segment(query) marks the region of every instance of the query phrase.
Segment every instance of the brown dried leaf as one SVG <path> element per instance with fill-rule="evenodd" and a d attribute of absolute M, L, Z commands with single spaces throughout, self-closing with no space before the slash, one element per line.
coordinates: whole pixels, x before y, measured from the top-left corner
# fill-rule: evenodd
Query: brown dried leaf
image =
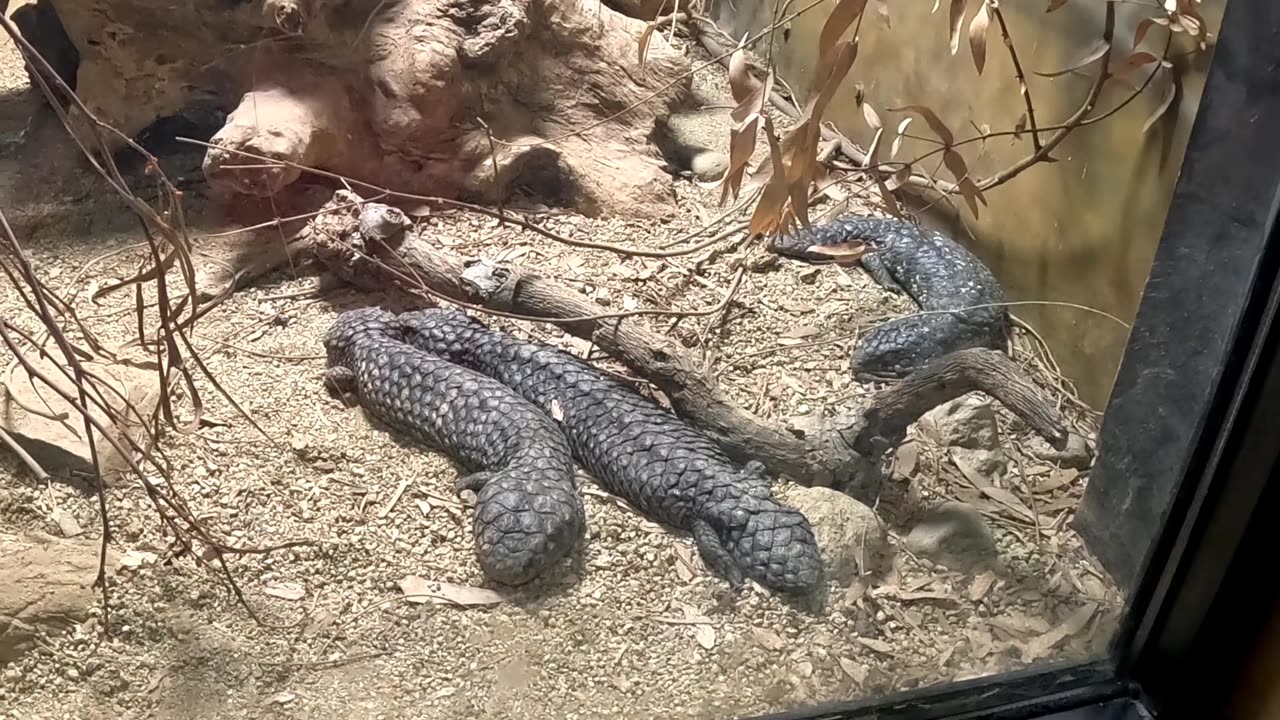
<path fill-rule="evenodd" d="M 1038 494 L 1048 493 L 1070 484 L 1078 478 L 1079 472 L 1073 469 L 1057 469 L 1052 472 L 1049 477 L 1039 482 L 1031 491 Z"/>
<path fill-rule="evenodd" d="M 263 590 L 264 594 L 287 600 L 299 600 L 305 597 L 306 593 L 304 588 L 300 584 L 289 582 L 281 582 L 266 585 Z"/>
<path fill-rule="evenodd" d="M 894 651 L 893 646 L 889 643 L 881 640 L 870 638 L 859 637 L 855 639 L 864 646 L 874 651 L 887 655 L 893 655 Z"/>
<path fill-rule="evenodd" d="M 779 337 L 785 339 L 797 339 L 814 336 L 820 333 L 820 329 L 810 326 L 801 325 L 793 327 L 780 333 Z"/>
<path fill-rule="evenodd" d="M 773 651 L 779 650 L 786 646 L 786 641 L 776 633 L 770 630 L 753 626 L 751 630 L 753 637 L 758 644 L 768 650 Z"/>
<path fill-rule="evenodd" d="M 1207 26 L 1202 16 L 1196 8 L 1196 3 L 1200 0 L 1177 0 L 1176 6 L 1177 10 L 1173 17 L 1184 30 L 1190 35 L 1203 41 L 1207 33 Z"/>
<path fill-rule="evenodd" d="M 981 75 L 985 66 L 987 44 L 990 21 L 989 0 L 983 0 L 979 9 L 970 23 L 968 35 L 970 47 L 977 72 Z"/>
<path fill-rule="evenodd" d="M 818 70 L 815 87 L 825 84 L 827 78 L 823 76 L 822 69 L 832 67 L 838 51 L 837 44 L 840 38 L 864 11 L 867 0 L 840 0 L 833 9 L 825 22 L 820 35 L 818 48 L 819 54 Z"/>
<path fill-rule="evenodd" d="M 1046 657 L 1053 648 L 1065 639 L 1079 633 L 1085 628 L 1096 612 L 1099 607 L 1097 603 L 1088 603 L 1075 611 L 1056 627 L 1032 639 L 1023 646 L 1022 654 L 1025 662 L 1029 662 Z"/>
<path fill-rule="evenodd" d="M 868 168 L 879 165 L 879 152 L 884 131 L 880 129 L 876 131 L 868 150 L 863 167 Z"/>
<path fill-rule="evenodd" d="M 890 158 L 896 157 L 899 151 L 905 135 L 906 130 L 914 118 L 908 117 L 898 124 L 895 138 L 892 144 L 891 149 Z"/>
<path fill-rule="evenodd" d="M 910 111 L 920 115 L 943 144 L 947 146 L 954 144 L 954 134 L 932 109 L 927 106 L 918 104 L 913 104 L 889 109 L 890 112 Z"/>
<path fill-rule="evenodd" d="M 1067 4 L 1068 0 L 1050 0 L 1046 9 L 1046 13 L 1050 13 L 1055 11 L 1061 8 Z"/>
<path fill-rule="evenodd" d="M 1116 78 L 1122 79 L 1127 77 L 1140 67 L 1153 63 L 1158 62 L 1159 58 L 1151 53 L 1144 51 L 1136 51 L 1117 61 L 1113 62 L 1109 71 L 1112 76 Z"/>
<path fill-rule="evenodd" d="M 910 179 L 912 175 L 912 166 L 908 164 L 895 171 L 885 182 L 885 189 L 891 192 L 896 190 L 907 183 Z"/>
<path fill-rule="evenodd" d="M 868 677 L 869 672 L 866 666 L 857 663 L 839 655 L 837 659 L 842 671 L 859 685 L 864 684 Z"/>
<path fill-rule="evenodd" d="M 757 81 L 750 73 L 745 54 L 744 46 L 741 42 L 730 59 L 729 78 L 731 92 L 737 104 L 730 114 L 734 124 L 730 131 L 729 156 L 729 166 L 720 181 L 722 206 L 730 197 L 736 198 L 740 191 L 745 170 L 755 150 L 761 115 L 767 102 L 774 79 L 773 71 L 768 72 L 764 82 Z"/>
<path fill-rule="evenodd" d="M 1028 520 L 1034 521 L 1036 517 L 1035 513 L 1022 502 L 1015 494 L 1008 490 L 1003 488 L 985 486 L 980 488 L 982 492 L 1010 510 Z"/>
<path fill-rule="evenodd" d="M 648 51 L 652 36 L 658 27 L 656 22 L 649 22 L 644 29 L 638 41 L 638 64 L 643 74 L 645 68 Z"/>
<path fill-rule="evenodd" d="M 950 33 L 949 37 L 950 45 L 950 52 L 954 56 L 958 51 L 960 32 L 967 9 L 968 0 L 951 0 L 950 5 Z"/>
<path fill-rule="evenodd" d="M 716 634 L 714 628 L 710 625 L 696 625 L 694 636 L 697 643 L 705 649 L 710 650 L 714 648 L 716 643 Z"/>
<path fill-rule="evenodd" d="M 1096 46 L 1080 60 L 1061 70 L 1050 72 L 1042 72 L 1036 71 L 1036 74 L 1045 77 L 1055 77 L 1079 70 L 1091 64 L 1101 58 L 1107 53 L 1111 46 L 1106 40 L 1100 40 Z"/>
<path fill-rule="evenodd" d="M 1024 111 L 1020 116 L 1015 125 L 1013 133 L 1014 138 L 1020 140 L 1022 131 L 1025 131 L 1028 126 L 1028 115 Z"/>
<path fill-rule="evenodd" d="M 1178 84 L 1176 80 L 1176 76 L 1171 76 L 1170 80 L 1159 104 L 1145 122 L 1142 131 L 1144 134 L 1170 109 L 1177 94 Z"/>
<path fill-rule="evenodd" d="M 1165 18 L 1148 17 L 1140 21 L 1135 31 L 1133 43 L 1134 49 L 1141 45 L 1149 31 L 1152 27 L 1158 24 L 1167 27 L 1170 22 Z"/>
<path fill-rule="evenodd" d="M 419 604 L 427 603 L 438 604 L 450 604 L 466 607 L 492 605 L 502 603 L 507 599 L 505 595 L 488 589 L 427 580 L 418 576 L 409 575 L 399 581 L 398 586 L 408 602 Z"/>
<path fill-rule="evenodd" d="M 880 130 L 883 125 L 880 118 L 870 103 L 864 102 L 862 106 L 863 115 L 871 129 L 876 130 Z"/>
<path fill-rule="evenodd" d="M 765 134 L 769 142 L 770 160 L 773 166 L 773 172 L 756 205 L 749 224 L 748 232 L 753 235 L 763 235 L 773 230 L 781 223 L 783 213 L 789 194 L 787 179 L 787 167 L 783 164 L 782 151 L 771 120 L 768 116 L 764 116 Z"/>
<path fill-rule="evenodd" d="M 863 576 L 858 576 L 846 591 L 844 597 L 845 604 L 853 605 L 863 598 L 869 589 L 869 583 Z"/>
<path fill-rule="evenodd" d="M 986 206 L 986 200 L 976 185 L 968 175 L 969 171 L 963 157 L 951 147 L 944 152 L 943 159 L 944 163 L 956 179 L 956 183 L 960 192 L 976 218 L 979 213 L 978 206 L 979 202 Z"/>
<path fill-rule="evenodd" d="M 728 78 L 732 96 L 737 105 L 730 115 L 735 122 L 743 122 L 750 113 L 747 103 L 758 91 L 761 85 L 750 72 L 750 68 L 745 52 L 745 36 L 729 59 Z"/>
<path fill-rule="evenodd" d="M 997 578 L 995 574 L 989 570 L 975 577 L 968 594 L 971 601 L 977 602 L 984 598 L 989 591 L 993 586 Z"/>

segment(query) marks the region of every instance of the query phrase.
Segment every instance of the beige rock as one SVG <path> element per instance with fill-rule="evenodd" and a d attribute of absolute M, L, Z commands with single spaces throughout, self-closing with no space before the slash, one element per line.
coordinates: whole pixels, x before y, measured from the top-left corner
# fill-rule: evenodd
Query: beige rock
<path fill-rule="evenodd" d="M 995 449 L 999 444 L 999 434 L 992 402 L 975 394 L 969 394 L 931 410 L 920 421 L 924 431 L 941 445 L 977 449 Z"/>
<path fill-rule="evenodd" d="M 99 565 L 99 542 L 90 540 L 61 540 L 48 535 L 31 533 L 23 535 L 0 534 L 0 664 L 11 662 L 30 649 L 38 632 L 60 632 L 86 620 L 98 600 L 93 584 Z M 109 553 L 107 564 L 108 573 L 116 565 L 115 557 Z"/>
<path fill-rule="evenodd" d="M 787 494 L 784 501 L 804 513 L 813 527 L 829 578 L 840 584 L 847 584 L 857 577 L 860 569 L 865 572 L 878 572 L 889 555 L 886 527 L 874 511 L 854 498 L 833 489 L 820 487 L 794 488 Z"/>
<path fill-rule="evenodd" d="M 80 413 L 40 379 L 30 376 L 20 364 L 14 364 L 11 372 L 3 377 L 4 389 L 0 391 L 0 424 L 48 473 L 70 472 L 91 473 L 93 468 L 89 445 Z M 100 378 L 116 392 L 103 388 L 102 397 L 116 416 L 129 421 L 120 426 L 113 425 L 102 410 L 90 401 L 90 411 L 106 427 L 111 428 L 117 441 L 129 436 L 141 443 L 145 437 L 142 421 L 153 417 L 160 399 L 155 371 L 101 361 L 89 361 L 84 364 L 86 371 Z M 123 458 L 95 429 L 94 438 L 103 467 L 103 476 L 110 480 L 128 467 Z M 75 398 L 75 388 L 64 372 L 47 359 L 30 352 L 27 357 L 38 371 Z M 65 416 L 64 421 L 30 412 L 27 407 L 54 417 Z"/>

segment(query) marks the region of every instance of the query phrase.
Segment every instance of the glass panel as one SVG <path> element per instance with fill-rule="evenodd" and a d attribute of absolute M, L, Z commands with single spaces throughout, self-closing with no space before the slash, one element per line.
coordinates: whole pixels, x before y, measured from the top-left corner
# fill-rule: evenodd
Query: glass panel
<path fill-rule="evenodd" d="M 580 0 L 488 3 L 96 0 L 90 3 L 21 0 L 8 7 L 0 105 L 0 208 L 4 213 L 0 322 L 6 389 L 0 434 L 0 719 L 110 714 L 168 717 L 723 718 L 796 710 L 1107 655 L 1176 478 L 1138 492 L 1118 465 L 1093 489 L 1105 408 L 1133 385 L 1121 368 L 1206 82 L 1226 2 L 711 1 L 686 3 Z"/>

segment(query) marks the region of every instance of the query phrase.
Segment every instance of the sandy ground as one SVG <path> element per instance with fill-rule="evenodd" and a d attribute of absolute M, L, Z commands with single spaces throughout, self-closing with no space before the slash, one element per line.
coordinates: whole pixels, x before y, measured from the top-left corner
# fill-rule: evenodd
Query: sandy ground
<path fill-rule="evenodd" d="M 743 716 L 854 698 L 1100 653 L 1114 625 L 1119 599 L 1089 564 L 1068 524 L 1086 474 L 1064 473 L 1022 453 L 1025 435 L 1003 410 L 1011 462 L 1004 486 L 1036 511 L 1035 521 L 982 504 L 1007 567 L 1001 574 L 967 578 L 898 552 L 889 575 L 835 588 L 825 613 L 813 616 L 756 591 L 734 604 L 724 603 L 723 583 L 706 573 L 688 541 L 630 513 L 596 490 L 585 495 L 590 534 L 580 559 L 493 606 L 468 608 L 397 601 L 399 580 L 409 575 L 464 585 L 484 585 L 470 543 L 470 512 L 450 490 L 458 471 L 440 455 L 405 445 L 327 395 L 321 381 L 320 339 L 336 312 L 382 299 L 341 289 L 315 296 L 316 279 L 284 272 L 232 298 L 197 324 L 196 341 L 211 371 L 272 439 L 267 441 L 204 379 L 199 386 L 210 425 L 196 435 L 169 435 L 164 444 L 180 491 L 203 522 L 234 542 L 254 546 L 307 538 L 321 545 L 231 559 L 234 576 L 261 622 L 255 622 L 218 577 L 186 558 L 173 558 L 143 490 L 131 484 L 113 489 L 108 500 L 117 551 L 159 560 L 119 570 L 112 605 L 117 634 L 102 641 L 93 620 L 0 672 L 0 718 L 607 718 L 717 718 Z M 750 266 L 734 304 L 717 316 L 655 321 L 702 355 L 734 398 L 761 414 L 798 423 L 837 407 L 861 405 L 875 388 L 854 383 L 844 369 L 854 334 L 909 307 L 879 290 L 861 273 L 772 261 L 753 248 L 726 248 L 660 261 L 578 250 L 462 214 L 424 218 L 443 243 L 463 252 L 516 261 L 593 295 L 604 309 L 653 305 L 697 309 L 720 303 L 738 264 Z M 108 198 L 37 222 L 25 241 L 42 276 L 62 292 L 78 291 L 78 310 L 112 344 L 134 337 L 128 293 L 89 303 L 89 290 L 130 274 L 143 257 L 127 214 Z M 67 482 L 41 485 L 4 455 L 0 483 L 0 526 L 49 531 L 53 507 L 71 512 L 91 538 L 101 531 L 94 498 Z M 665 225 L 558 215 L 545 221 L 560 232 L 621 244 L 663 246 L 719 214 L 710 191 L 680 182 L 682 217 Z M 939 448 L 915 430 L 893 482 L 900 495 L 922 501 L 973 496 L 973 486 Z M 712 107 L 684 120 L 684 131 L 723 145 L 728 111 Z M 696 81 L 711 105 L 726 103 L 722 74 L 709 71 Z M 0 288 L 0 312 L 32 327 L 11 288 Z M 583 354 L 590 348 L 545 326 L 522 329 Z M 11 91 L 26 84 L 7 43 L 3 77 Z M 0 173 L 11 178 L 38 171 L 7 160 Z M 1063 406 L 1082 431 L 1089 427 L 1069 403 Z M 910 527 L 892 526 L 894 544 Z"/>

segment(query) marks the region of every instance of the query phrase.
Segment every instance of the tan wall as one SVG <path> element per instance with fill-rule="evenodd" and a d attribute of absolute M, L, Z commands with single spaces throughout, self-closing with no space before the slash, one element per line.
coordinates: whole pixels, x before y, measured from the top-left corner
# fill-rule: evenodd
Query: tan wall
<path fill-rule="evenodd" d="M 1109 119 L 1073 133 L 1054 153 L 1060 162 L 1036 166 L 987 195 L 989 205 L 976 221 L 966 208 L 960 216 L 967 230 L 953 225 L 950 230 L 993 267 L 1011 300 L 1050 300 L 1090 305 L 1131 323 L 1142 293 L 1187 143 L 1211 53 L 1201 53 L 1193 61 L 1175 60 L 1183 90 L 1166 118 L 1143 136 L 1142 126 L 1161 101 L 1164 87 L 1153 86 Z M 978 76 L 964 35 L 957 55 L 950 55 L 946 1 L 935 14 L 930 0 L 889 1 L 891 29 L 870 9 L 864 19 L 858 56 L 850 75 L 825 117 L 865 148 L 872 136 L 854 101 L 855 84 L 861 83 L 866 98 L 881 114 L 887 127 L 895 127 L 903 115 L 883 112 L 884 108 L 916 103 L 931 106 L 960 139 L 974 135 L 973 124 L 1011 131 L 1025 109 L 1010 59 L 993 21 L 984 73 Z M 1065 373 L 1077 384 L 1086 402 L 1104 408 L 1128 335 L 1127 329 L 1104 317 L 1068 307 L 1028 305 L 1011 308 L 1046 337 Z M 1045 15 L 1046 0 L 1005 0 L 1001 5 L 1026 72 L 1060 70 L 1085 57 L 1101 38 L 1103 3 L 1099 0 L 1074 0 L 1053 14 Z M 821 26 L 834 2 L 825 3 L 791 22 L 788 37 L 775 33 L 775 60 L 780 76 L 805 97 Z M 1040 126 L 1068 118 L 1086 95 L 1098 63 L 1082 71 L 1051 78 L 1032 76 L 1029 83 Z M 737 39 L 768 26 L 774 0 L 711 0 L 711 13 L 720 27 Z M 1018 143 L 1007 137 L 991 140 L 981 153 L 977 143 L 963 150 L 974 175 L 982 178 L 1030 154 L 1028 137 Z M 1134 3 L 1117 3 L 1116 53 L 1128 54 L 1137 24 L 1148 10 Z M 1113 108 L 1134 90 L 1115 81 L 1097 104 L 1100 111 Z M 1200 6 L 1211 32 L 1216 34 L 1226 0 L 1204 0 Z M 909 159 L 934 146 L 907 140 L 897 159 Z M 1157 26 L 1143 46 L 1161 48 L 1167 33 Z M 925 124 L 917 118 L 910 131 L 925 134 Z M 947 218 L 925 218 L 925 223 L 947 225 Z M 1151 66 L 1133 75 L 1140 83 Z M 809 3 L 793 1 L 793 12 Z M 978 6 L 971 0 L 969 18 Z"/>

